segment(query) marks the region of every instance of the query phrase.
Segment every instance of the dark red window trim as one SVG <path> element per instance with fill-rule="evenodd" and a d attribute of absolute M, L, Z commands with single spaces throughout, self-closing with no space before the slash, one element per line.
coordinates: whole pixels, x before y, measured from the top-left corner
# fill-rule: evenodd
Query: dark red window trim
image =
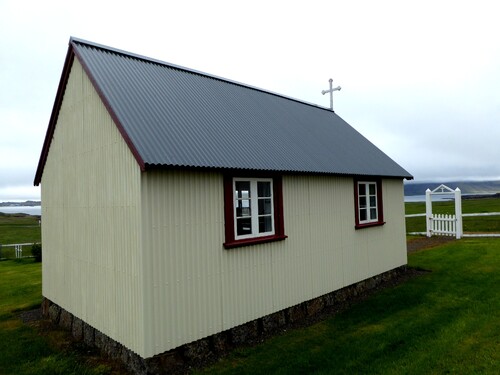
<path fill-rule="evenodd" d="M 371 178 L 354 178 L 354 190 L 355 212 L 355 228 L 360 229 L 370 227 L 380 226 L 385 224 L 383 210 L 382 187 L 382 182 L 380 178 L 375 179 Z M 378 221 L 374 222 L 366 223 L 360 223 L 359 218 L 359 198 L 358 183 L 361 182 L 372 182 L 376 183 L 377 193 L 377 201 L 378 217 Z"/>
<path fill-rule="evenodd" d="M 225 227 L 225 241 L 223 245 L 227 249 L 270 242 L 279 241 L 283 240 L 287 238 L 284 231 L 283 202 L 282 185 L 282 177 L 274 175 L 251 174 L 253 175 L 235 173 L 224 175 L 224 205 Z M 274 221 L 275 230 L 273 235 L 261 237 L 251 238 L 240 240 L 235 240 L 234 222 L 233 181 L 234 177 L 265 178 L 273 178 L 273 184 Z"/>

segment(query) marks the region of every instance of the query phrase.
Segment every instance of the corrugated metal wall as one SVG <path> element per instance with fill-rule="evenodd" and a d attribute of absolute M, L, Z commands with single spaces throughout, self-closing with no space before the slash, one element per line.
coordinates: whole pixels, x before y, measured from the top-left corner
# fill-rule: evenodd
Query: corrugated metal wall
<path fill-rule="evenodd" d="M 216 173 L 171 171 L 158 172 L 148 172 L 143 175 L 143 228 L 145 271 L 148 277 L 145 288 L 148 310 L 146 314 L 147 336 L 155 337 L 145 351 L 151 356 L 183 344 L 233 327 L 357 282 L 406 263 L 406 253 L 402 180 L 384 180 L 383 185 L 385 226 L 355 230 L 353 178 L 297 176 L 285 176 L 283 182 L 285 229 L 288 238 L 284 241 L 227 250 L 223 248 L 224 237 L 223 190 L 222 175 Z"/>
<path fill-rule="evenodd" d="M 43 269 L 43 295 L 50 299 L 104 333 L 140 353 L 144 345 L 142 305 L 143 301 L 142 263 L 141 250 L 140 169 L 76 58 L 69 79 L 50 150 L 42 178 L 42 234 L 44 254 Z"/>
<path fill-rule="evenodd" d="M 146 336 L 152 339 L 146 343 L 146 351 L 149 356 L 222 330 L 221 313 L 222 309 L 221 300 L 222 293 L 220 260 L 223 240 L 223 210 L 222 181 L 220 175 L 207 173 L 157 172 L 148 172 L 143 175 L 143 236 L 144 260 L 149 268 L 145 269 L 146 285 L 145 290 L 146 312 Z"/>

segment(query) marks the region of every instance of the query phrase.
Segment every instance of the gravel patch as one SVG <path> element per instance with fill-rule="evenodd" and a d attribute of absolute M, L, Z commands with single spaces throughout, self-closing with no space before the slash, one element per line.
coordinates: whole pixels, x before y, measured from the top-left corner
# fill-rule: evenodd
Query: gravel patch
<path fill-rule="evenodd" d="M 436 236 L 430 237 L 423 236 L 419 237 L 412 238 L 407 241 L 407 252 L 410 253 L 421 250 L 431 248 L 445 244 L 457 240 L 452 236 Z"/>

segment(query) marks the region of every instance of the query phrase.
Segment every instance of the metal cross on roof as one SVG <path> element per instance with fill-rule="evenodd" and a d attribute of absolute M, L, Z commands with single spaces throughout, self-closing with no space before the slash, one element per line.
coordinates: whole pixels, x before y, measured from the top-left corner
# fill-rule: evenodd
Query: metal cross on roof
<path fill-rule="evenodd" d="M 333 79 L 330 78 L 329 81 L 329 86 L 330 86 L 329 90 L 323 90 L 322 93 L 323 95 L 327 93 L 330 93 L 330 108 L 333 112 L 333 92 L 336 91 L 340 91 L 341 89 L 341 87 L 339 86 L 332 88 Z"/>

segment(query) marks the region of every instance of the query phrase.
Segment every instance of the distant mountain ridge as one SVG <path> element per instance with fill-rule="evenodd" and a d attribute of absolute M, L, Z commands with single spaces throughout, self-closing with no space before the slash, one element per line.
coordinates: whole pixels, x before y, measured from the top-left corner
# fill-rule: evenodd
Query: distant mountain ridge
<path fill-rule="evenodd" d="M 35 201 L 27 200 L 29 201 L 21 202 L 9 202 L 11 201 L 4 202 L 0 202 L 0 207 L 30 207 L 39 206 L 41 205 L 41 201 Z"/>
<path fill-rule="evenodd" d="M 457 181 L 439 182 L 405 183 L 404 188 L 404 196 L 425 195 L 426 188 L 432 190 L 442 184 L 446 185 L 452 189 L 460 188 L 462 194 L 492 194 L 500 192 L 500 180 L 494 180 L 490 181 Z"/>

